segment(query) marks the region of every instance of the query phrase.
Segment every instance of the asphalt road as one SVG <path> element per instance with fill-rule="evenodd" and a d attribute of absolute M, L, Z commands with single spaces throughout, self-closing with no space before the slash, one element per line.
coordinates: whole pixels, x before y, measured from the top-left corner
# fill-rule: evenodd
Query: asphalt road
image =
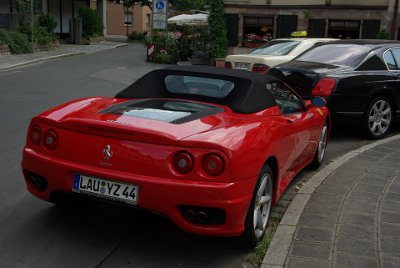
<path fill-rule="evenodd" d="M 145 73 L 161 66 L 144 62 L 145 49 L 140 45 L 131 45 L 105 52 L 67 58 L 11 70 L 0 72 L 0 113 L 1 117 L 0 136 L 0 267 L 204 267 L 240 267 L 248 251 L 237 246 L 232 239 L 196 236 L 181 232 L 172 223 L 160 216 L 150 213 L 113 205 L 88 202 L 61 207 L 37 199 L 28 193 L 20 169 L 21 151 L 25 141 L 26 129 L 31 117 L 51 107 L 76 98 L 96 95 L 109 96 L 113 95 Z M 344 127 L 334 132 L 326 155 L 328 161 L 344 153 L 361 146 L 369 142 L 360 138 L 353 128 Z M 311 171 L 306 170 L 297 177 L 292 187 L 306 180 Z"/>

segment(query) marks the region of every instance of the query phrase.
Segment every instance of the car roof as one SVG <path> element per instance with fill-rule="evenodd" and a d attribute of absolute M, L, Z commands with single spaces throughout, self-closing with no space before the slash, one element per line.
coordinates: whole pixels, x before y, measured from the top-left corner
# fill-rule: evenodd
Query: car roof
<path fill-rule="evenodd" d="M 380 47 L 394 45 L 400 45 L 400 41 L 394 40 L 371 39 L 343 39 L 341 40 L 333 41 L 321 44 L 319 45 L 336 44 L 346 44 L 363 45 L 367 45 L 371 47 Z"/>
<path fill-rule="evenodd" d="M 212 67 L 213 66 L 190 65 L 188 66 L 174 66 L 152 71 L 145 75 L 116 95 L 117 98 L 180 98 L 198 101 L 202 101 L 226 105 L 231 108 L 234 112 L 243 114 L 254 113 L 276 105 L 274 98 L 265 86 L 268 83 L 281 80 L 273 76 L 266 75 L 240 70 Z M 226 97 L 221 99 L 199 95 L 178 94 L 168 91 L 165 84 L 165 78 L 170 75 L 191 76 L 219 79 L 233 82 L 235 86 L 231 93 Z"/>

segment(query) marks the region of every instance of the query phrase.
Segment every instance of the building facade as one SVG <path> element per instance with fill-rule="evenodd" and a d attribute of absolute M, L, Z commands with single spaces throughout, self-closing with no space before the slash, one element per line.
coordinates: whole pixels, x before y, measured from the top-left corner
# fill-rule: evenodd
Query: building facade
<path fill-rule="evenodd" d="M 72 34 L 75 24 L 75 20 L 78 16 L 79 7 L 87 6 L 98 11 L 103 19 L 104 33 L 106 33 L 106 0 L 38 0 L 38 9 L 43 12 L 51 14 L 56 18 L 57 24 L 55 31 L 61 38 L 68 38 Z M 0 27 L 12 30 L 16 30 L 18 26 L 18 20 L 15 0 L 0 0 Z"/>
<path fill-rule="evenodd" d="M 240 45 L 245 38 L 250 33 L 263 36 L 267 34 L 275 38 L 289 37 L 293 31 L 308 31 L 308 37 L 356 38 L 376 38 L 377 33 L 383 29 L 395 33 L 391 36 L 396 40 L 398 36 L 397 31 L 397 26 L 393 27 L 393 22 L 398 26 L 396 15 L 393 11 L 397 0 L 302 0 L 304 1 L 293 0 L 225 0 L 225 12 L 227 20 L 228 32 L 228 38 L 231 45 Z"/>
<path fill-rule="evenodd" d="M 151 9 L 147 7 L 141 7 L 140 4 L 135 4 L 131 7 L 127 8 L 122 5 L 115 2 L 108 2 L 107 7 L 107 35 L 128 35 L 133 32 L 137 33 L 141 33 L 146 32 L 151 30 Z"/>

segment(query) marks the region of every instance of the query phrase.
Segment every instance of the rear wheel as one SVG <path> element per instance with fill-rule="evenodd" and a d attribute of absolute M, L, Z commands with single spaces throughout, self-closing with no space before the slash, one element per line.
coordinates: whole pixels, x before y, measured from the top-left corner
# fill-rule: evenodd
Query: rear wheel
<path fill-rule="evenodd" d="M 362 123 L 365 133 L 368 138 L 377 139 L 381 139 L 389 132 L 392 121 L 393 115 L 393 110 L 391 102 L 389 99 L 383 96 L 379 96 L 372 101 L 368 106 L 366 111 L 364 114 Z"/>
<path fill-rule="evenodd" d="M 267 228 L 272 205 L 273 187 L 273 174 L 271 168 L 267 165 L 265 165 L 260 173 L 259 178 L 255 187 L 252 200 L 249 208 L 247 214 L 245 222 L 245 228 L 244 232 L 241 237 L 241 242 L 243 246 L 249 247 L 253 247 L 257 245 L 257 243 L 261 241 L 265 235 Z"/>
<path fill-rule="evenodd" d="M 325 120 L 320 136 L 317 147 L 314 157 L 313 161 L 311 162 L 310 167 L 314 168 L 318 168 L 322 164 L 325 154 L 326 149 L 328 142 L 328 138 L 329 128 L 327 120 Z"/>

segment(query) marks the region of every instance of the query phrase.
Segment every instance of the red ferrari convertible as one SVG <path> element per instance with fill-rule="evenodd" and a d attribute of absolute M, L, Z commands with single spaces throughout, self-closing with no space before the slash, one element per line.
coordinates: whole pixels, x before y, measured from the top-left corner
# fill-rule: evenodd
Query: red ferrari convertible
<path fill-rule="evenodd" d="M 243 243 L 253 246 L 264 237 L 271 209 L 292 179 L 300 170 L 309 165 L 318 167 L 323 159 L 329 135 L 330 119 L 324 100 L 318 97 L 306 103 L 294 92 L 277 78 L 249 72 L 204 66 L 167 67 L 148 73 L 114 97 L 90 97 L 66 103 L 34 117 L 30 124 L 23 153 L 22 168 L 28 190 L 34 195 L 42 199 L 55 202 L 58 194 L 84 195 L 92 198 L 120 203 L 157 212 L 165 215 L 185 231 L 204 235 L 239 236 Z"/>

